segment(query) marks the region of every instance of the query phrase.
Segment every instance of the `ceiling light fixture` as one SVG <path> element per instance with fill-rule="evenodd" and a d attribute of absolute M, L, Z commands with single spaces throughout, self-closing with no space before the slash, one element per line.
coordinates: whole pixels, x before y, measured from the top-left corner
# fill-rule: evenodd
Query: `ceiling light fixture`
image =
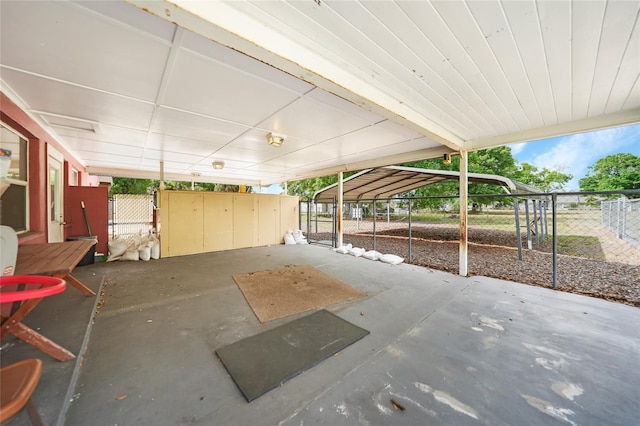
<path fill-rule="evenodd" d="M 218 160 L 214 161 L 213 161 L 212 165 L 215 170 L 219 170 L 223 169 L 225 164 L 224 161 Z"/>
<path fill-rule="evenodd" d="M 443 163 L 446 164 L 451 164 L 451 155 L 449 154 L 444 154 L 443 157 Z"/>
<path fill-rule="evenodd" d="M 273 133 L 269 133 L 267 136 L 267 140 L 269 144 L 269 145 L 273 146 L 278 147 L 282 145 L 286 136 L 281 134 Z"/>

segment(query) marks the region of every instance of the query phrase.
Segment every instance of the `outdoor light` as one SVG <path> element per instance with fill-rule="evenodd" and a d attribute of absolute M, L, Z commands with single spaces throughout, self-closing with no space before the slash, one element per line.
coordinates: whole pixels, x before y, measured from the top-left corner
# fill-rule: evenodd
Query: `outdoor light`
<path fill-rule="evenodd" d="M 443 157 L 443 163 L 446 164 L 450 164 L 451 162 L 451 158 L 450 154 L 444 154 Z"/>
<path fill-rule="evenodd" d="M 269 133 L 267 136 L 267 140 L 270 145 L 273 146 L 277 147 L 281 146 L 284 141 L 285 137 L 285 135 L 283 135 L 275 133 Z"/>
<path fill-rule="evenodd" d="M 223 169 L 224 165 L 225 165 L 224 161 L 218 160 L 214 161 L 213 161 L 212 165 L 215 170 L 219 170 Z"/>

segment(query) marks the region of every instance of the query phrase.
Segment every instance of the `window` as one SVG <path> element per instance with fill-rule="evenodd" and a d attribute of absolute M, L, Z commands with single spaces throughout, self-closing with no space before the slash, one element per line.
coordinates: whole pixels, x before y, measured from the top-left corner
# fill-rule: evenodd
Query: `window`
<path fill-rule="evenodd" d="M 0 122 L 0 146 L 2 150 L 0 154 L 0 173 L 1 177 L 0 188 L 0 224 L 10 226 L 17 232 L 28 231 L 28 161 L 27 140 Z"/>
<path fill-rule="evenodd" d="M 71 175 L 69 179 L 69 185 L 72 186 L 78 186 L 78 180 L 79 182 L 78 175 L 78 171 L 75 169 L 71 169 Z"/>

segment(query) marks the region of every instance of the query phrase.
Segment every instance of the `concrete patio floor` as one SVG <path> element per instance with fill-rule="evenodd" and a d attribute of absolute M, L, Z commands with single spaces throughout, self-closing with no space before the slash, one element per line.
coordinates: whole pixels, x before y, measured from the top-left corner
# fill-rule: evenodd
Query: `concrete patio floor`
<path fill-rule="evenodd" d="M 11 336 L 2 340 L 2 366 L 30 356 L 44 361 L 43 376 L 33 397 L 46 425 L 352 425 L 482 424 L 491 425 L 563 424 L 580 425 L 631 425 L 640 417 L 640 309 L 598 299 L 482 277 L 467 278 L 405 264 L 394 266 L 335 253 L 327 248 L 315 246 L 272 246 L 140 262 L 98 263 L 77 268 L 74 275 L 94 290 L 102 289 L 103 299 L 84 296 L 71 286 L 62 294 L 45 299 L 24 322 L 79 355 L 76 361 L 59 362 Z M 260 324 L 233 280 L 234 274 L 306 264 L 313 266 L 367 293 L 367 297 L 327 307 L 339 316 L 370 331 L 370 335 L 248 404 L 215 354 L 216 349 L 308 314 L 303 314 Z M 22 411 L 10 425 L 29 425 L 28 415 Z M 405 409 L 393 407 L 392 399 Z"/>

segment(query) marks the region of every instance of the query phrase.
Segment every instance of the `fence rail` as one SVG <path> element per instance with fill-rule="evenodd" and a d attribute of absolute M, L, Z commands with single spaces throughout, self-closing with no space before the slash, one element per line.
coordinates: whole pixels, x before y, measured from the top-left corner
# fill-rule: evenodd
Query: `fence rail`
<path fill-rule="evenodd" d="M 507 194 L 470 195 L 468 208 L 468 270 L 470 275 L 485 275 L 513 281 L 562 289 L 606 298 L 640 306 L 640 213 L 640 199 L 622 200 L 621 196 L 640 197 L 640 191 L 626 191 L 581 193 Z M 409 263 L 457 273 L 459 266 L 459 197 L 440 196 L 421 198 L 394 198 L 386 200 L 366 200 L 343 204 L 343 243 L 372 250 L 400 255 Z M 336 199 L 301 203 L 300 226 L 310 242 L 335 246 L 337 242 Z"/>

